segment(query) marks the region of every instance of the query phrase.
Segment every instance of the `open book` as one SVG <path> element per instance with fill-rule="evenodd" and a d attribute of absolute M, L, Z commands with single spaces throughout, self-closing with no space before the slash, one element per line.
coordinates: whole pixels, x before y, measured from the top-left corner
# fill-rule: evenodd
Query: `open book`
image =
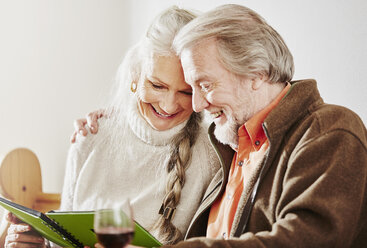
<path fill-rule="evenodd" d="M 26 207 L 12 202 L 4 198 L 0 197 L 0 205 L 7 210 L 13 213 L 17 218 L 30 225 L 42 235 L 42 236 L 60 246 L 65 247 L 73 247 L 82 248 L 85 246 L 93 247 L 97 240 L 96 236 L 93 230 L 94 211 L 81 211 L 57 212 L 51 211 L 47 213 L 43 213 Z M 163 245 L 139 224 L 135 221 L 135 232 L 132 244 L 137 246 L 150 247 L 159 247 Z"/>

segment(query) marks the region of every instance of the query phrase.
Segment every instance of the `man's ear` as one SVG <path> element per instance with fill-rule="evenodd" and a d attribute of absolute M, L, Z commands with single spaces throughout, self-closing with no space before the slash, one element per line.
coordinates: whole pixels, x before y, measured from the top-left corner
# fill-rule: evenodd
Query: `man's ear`
<path fill-rule="evenodd" d="M 254 90 L 258 90 L 262 85 L 262 84 L 266 82 L 267 77 L 265 75 L 261 74 L 257 74 L 257 76 L 252 79 L 251 78 L 252 88 Z"/>

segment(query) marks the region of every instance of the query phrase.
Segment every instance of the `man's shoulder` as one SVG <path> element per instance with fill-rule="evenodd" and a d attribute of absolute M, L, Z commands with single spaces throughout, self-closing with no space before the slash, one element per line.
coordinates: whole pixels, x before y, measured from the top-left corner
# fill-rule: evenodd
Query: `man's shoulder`
<path fill-rule="evenodd" d="M 338 129 L 343 129 L 347 131 L 356 132 L 362 132 L 362 133 L 366 131 L 366 127 L 361 119 L 356 113 L 349 109 L 343 106 L 336 105 L 330 104 L 322 104 L 313 113 L 318 120 L 320 124 L 320 128 L 329 130 Z"/>
<path fill-rule="evenodd" d="M 353 135 L 363 143 L 367 146 L 367 131 L 365 126 L 363 122 L 359 116 L 354 112 L 346 107 L 332 104 L 321 104 L 316 108 L 311 111 L 308 116 L 304 122 L 308 126 L 307 130 L 311 131 L 312 130 L 321 135 L 328 134 L 326 133 L 333 134 L 331 133 L 338 134 Z"/>

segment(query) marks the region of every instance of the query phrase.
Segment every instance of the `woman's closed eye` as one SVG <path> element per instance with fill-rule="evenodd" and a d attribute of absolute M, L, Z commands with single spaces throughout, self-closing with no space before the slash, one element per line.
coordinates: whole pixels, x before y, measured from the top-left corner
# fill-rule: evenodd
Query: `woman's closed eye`
<path fill-rule="evenodd" d="M 149 81 L 153 88 L 158 89 L 163 89 L 167 87 L 164 86 L 159 84 Z"/>
<path fill-rule="evenodd" d="M 180 91 L 181 93 L 188 96 L 192 96 L 192 91 Z"/>

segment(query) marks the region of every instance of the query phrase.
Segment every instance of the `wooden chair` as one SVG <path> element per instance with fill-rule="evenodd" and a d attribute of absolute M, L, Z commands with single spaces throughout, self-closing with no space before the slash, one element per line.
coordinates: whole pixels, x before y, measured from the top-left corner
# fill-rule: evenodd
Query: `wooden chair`
<path fill-rule="evenodd" d="M 12 201 L 30 208 L 43 212 L 59 208 L 60 204 L 60 194 L 51 194 L 42 192 L 42 180 L 40 164 L 38 158 L 31 150 L 24 148 L 17 148 L 8 153 L 0 163 L 0 194 L 4 197 Z M 4 247 L 4 241 L 9 224 L 5 219 L 5 213 L 1 221 L 0 218 L 0 247 Z"/>

